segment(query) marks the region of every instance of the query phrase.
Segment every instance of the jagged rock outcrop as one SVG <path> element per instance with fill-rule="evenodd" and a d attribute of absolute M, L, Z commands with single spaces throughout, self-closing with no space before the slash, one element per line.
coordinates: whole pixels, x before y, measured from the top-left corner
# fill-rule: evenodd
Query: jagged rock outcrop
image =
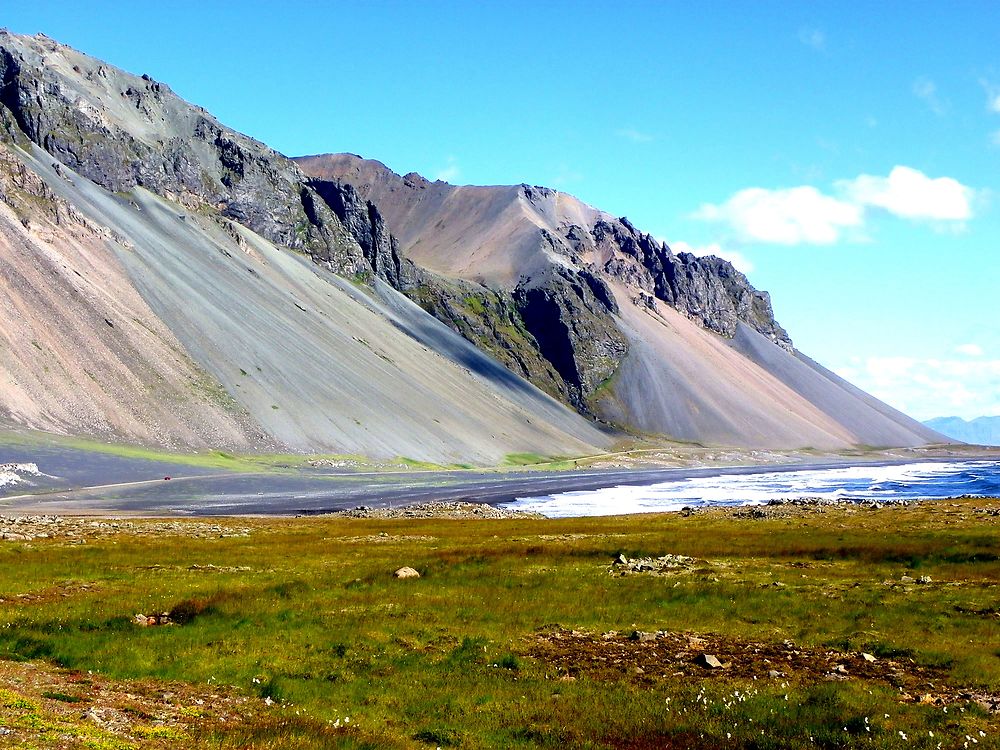
<path fill-rule="evenodd" d="M 383 275 L 393 281 L 398 273 L 389 238 L 376 215 L 370 216 L 351 189 L 327 184 L 321 196 L 292 161 L 259 142 L 225 127 L 205 111 L 180 99 L 166 85 L 146 76 L 134 76 L 90 58 L 45 37 L 21 37 L 0 30 L 0 132 L 13 141 L 33 143 L 65 165 L 112 192 L 123 193 L 139 186 L 187 206 L 216 212 L 243 225 L 276 244 L 307 253 L 336 272 L 346 275 Z"/>
<path fill-rule="evenodd" d="M 364 200 L 351 184 L 312 179 L 309 184 L 333 211 L 360 246 L 364 257 L 374 274 L 384 279 L 396 288 L 400 288 L 402 270 L 397 241 L 391 234 L 376 206 L 370 201 Z"/>
<path fill-rule="evenodd" d="M 477 347 L 492 356 L 513 372 L 525 378 L 547 393 L 565 402 L 571 402 L 571 394 L 563 377 L 550 360 L 542 353 L 540 345 L 526 325 L 519 303 L 514 294 L 504 289 L 491 289 L 480 284 L 459 279 L 448 279 L 406 262 L 401 279 L 401 290 L 422 308 Z"/>
<path fill-rule="evenodd" d="M 738 271 L 727 261 L 713 256 L 697 257 L 688 253 L 676 254 L 666 245 L 639 231 L 625 217 L 616 221 L 598 220 L 586 238 L 586 229 L 574 226 L 566 234 L 567 239 L 579 249 L 591 238 L 598 253 L 607 258 L 602 269 L 611 276 L 639 288 L 665 302 L 710 330 L 730 338 L 735 335 L 739 323 L 743 322 L 785 348 L 792 350 L 792 343 L 787 333 L 775 320 L 769 294 L 754 288 L 743 274 Z"/>
<path fill-rule="evenodd" d="M 612 295 L 603 281 L 585 269 L 578 271 L 555 265 L 545 276 L 521 284 L 513 291 L 520 317 L 537 342 L 541 355 L 550 362 L 563 379 L 572 403 L 583 410 L 589 410 L 588 400 L 603 383 L 612 377 L 628 350 L 628 341 L 614 323 L 613 316 L 618 310 Z"/>

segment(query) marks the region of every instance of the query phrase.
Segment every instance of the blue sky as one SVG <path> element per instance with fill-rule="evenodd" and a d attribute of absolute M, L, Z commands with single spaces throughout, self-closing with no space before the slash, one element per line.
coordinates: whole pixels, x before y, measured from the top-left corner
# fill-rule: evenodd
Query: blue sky
<path fill-rule="evenodd" d="M 680 248 L 735 258 L 757 287 L 771 291 L 777 315 L 801 350 L 914 417 L 1000 415 L 1000 328 L 996 311 L 1000 280 L 1000 10 L 996 3 L 759 3 L 649 3 L 286 2 L 280 3 L 89 3 L 79 0 L 7 6 L 0 22 L 17 33 L 43 33 L 133 72 L 150 74 L 235 127 L 290 155 L 346 150 L 381 160 L 398 172 L 414 171 L 455 183 L 498 184 L 525 182 L 559 188 L 620 216 Z"/>

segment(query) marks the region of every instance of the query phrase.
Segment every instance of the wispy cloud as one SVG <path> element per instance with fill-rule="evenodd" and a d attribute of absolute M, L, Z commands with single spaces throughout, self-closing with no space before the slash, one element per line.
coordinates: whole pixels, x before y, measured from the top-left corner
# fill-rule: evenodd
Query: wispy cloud
<path fill-rule="evenodd" d="M 740 252 L 723 249 L 719 243 L 713 243 L 703 246 L 693 246 L 683 241 L 675 241 L 668 243 L 670 247 L 675 253 L 689 253 L 698 257 L 715 256 L 729 262 L 739 271 L 745 274 L 752 272 L 754 267 L 751 261 Z"/>
<path fill-rule="evenodd" d="M 937 90 L 936 84 L 930 79 L 925 77 L 920 77 L 912 85 L 912 91 L 915 96 L 920 99 L 937 115 L 942 116 L 947 112 L 947 102 L 941 99 Z"/>
<path fill-rule="evenodd" d="M 617 130 L 615 134 L 634 143 L 646 143 L 651 142 L 656 139 L 652 135 L 645 133 L 633 128 L 625 128 Z"/>
<path fill-rule="evenodd" d="M 988 111 L 995 113 L 1000 113 L 1000 86 L 986 78 L 980 78 L 979 82 L 985 93 L 986 97 L 986 107 Z"/>
<path fill-rule="evenodd" d="M 1000 359 L 928 359 L 894 356 L 869 358 L 846 367 L 838 368 L 838 372 L 862 388 L 916 418 L 921 419 L 954 415 L 969 419 L 979 416 L 1000 414 Z"/>
<path fill-rule="evenodd" d="M 446 165 L 436 173 L 433 180 L 438 180 L 446 182 L 452 182 L 461 176 L 461 171 L 456 158 L 452 156 L 448 156 L 446 160 Z"/>
<path fill-rule="evenodd" d="M 748 188 L 738 191 L 722 204 L 704 204 L 694 213 L 693 218 L 727 225 L 738 242 L 792 245 L 830 245 L 846 238 L 857 242 L 864 239 L 864 229 L 872 208 L 906 220 L 929 222 L 935 230 L 963 230 L 965 221 L 971 218 L 976 191 L 949 177 L 932 178 L 913 168 L 896 165 L 886 177 L 863 174 L 853 179 L 836 181 L 832 194 L 825 194 L 816 187 L 807 185 L 784 189 Z"/>
<path fill-rule="evenodd" d="M 803 27 L 799 29 L 798 36 L 799 41 L 804 45 L 811 48 L 816 51 L 824 51 L 826 48 L 826 35 L 822 30 L 815 28 Z"/>

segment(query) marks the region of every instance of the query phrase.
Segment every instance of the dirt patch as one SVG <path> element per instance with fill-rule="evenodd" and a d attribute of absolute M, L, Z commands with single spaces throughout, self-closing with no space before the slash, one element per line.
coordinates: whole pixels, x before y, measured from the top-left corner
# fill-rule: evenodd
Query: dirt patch
<path fill-rule="evenodd" d="M 804 683 L 855 679 L 883 683 L 899 689 L 900 700 L 941 705 L 971 701 L 992 712 L 1000 712 L 1000 695 L 956 689 L 943 683 L 944 671 L 919 665 L 910 659 L 877 658 L 868 654 L 804 648 L 789 641 L 770 643 L 738 640 L 714 634 L 699 634 L 669 631 L 595 634 L 584 631 L 557 629 L 536 633 L 530 645 L 528 655 L 555 667 L 563 679 L 571 679 L 580 676 L 611 681 L 631 680 L 645 684 L 671 680 L 732 678 Z"/>
<path fill-rule="evenodd" d="M 199 688 L 186 684 L 145 681 L 129 682 L 111 680 L 94 674 L 56 668 L 45 664 L 0 661 L 0 744 L 6 747 L 113 748 L 120 750 L 176 747 L 194 735 L 237 729 L 266 708 L 261 699 L 237 695 L 221 690 Z"/>
<path fill-rule="evenodd" d="M 98 591 L 103 587 L 99 584 L 70 581 L 65 581 L 54 586 L 28 593 L 12 594 L 0 593 L 0 604 L 11 602 L 20 605 L 46 603 Z"/>

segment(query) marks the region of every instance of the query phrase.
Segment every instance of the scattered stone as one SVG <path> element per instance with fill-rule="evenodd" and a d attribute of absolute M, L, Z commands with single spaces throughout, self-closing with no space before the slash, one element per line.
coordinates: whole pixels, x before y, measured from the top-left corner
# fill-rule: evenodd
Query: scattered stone
<path fill-rule="evenodd" d="M 707 668 L 714 669 L 719 669 L 723 668 L 722 662 L 715 656 L 711 654 L 701 653 L 695 659 L 695 663 Z"/>
<path fill-rule="evenodd" d="M 411 567 L 405 566 L 398 569 L 393 573 L 394 577 L 398 579 L 419 578 L 421 577 L 419 572 Z"/>
<path fill-rule="evenodd" d="M 932 578 L 927 575 L 923 575 L 925 576 L 921 576 L 917 579 L 917 583 L 926 585 L 932 582 Z"/>
<path fill-rule="evenodd" d="M 26 515 L 22 516 L 0 516 L 0 541 L 36 541 L 50 540 L 74 543 L 86 543 L 86 538 L 106 538 L 119 535 L 140 536 L 178 536 L 200 538 L 218 538 L 249 537 L 251 529 L 244 526 L 186 520 L 182 521 L 130 521 L 110 519 L 94 520 L 47 515 Z"/>
<path fill-rule="evenodd" d="M 861 656 L 864 661 L 872 663 L 876 661 L 876 657 L 871 654 L 867 653 L 862 653 Z"/>
<path fill-rule="evenodd" d="M 609 571 L 614 575 L 622 576 L 637 573 L 663 574 L 680 572 L 693 568 L 697 561 L 693 557 L 669 554 L 655 558 L 648 557 L 628 559 L 621 553 L 615 559 Z"/>
<path fill-rule="evenodd" d="M 966 704 L 973 702 L 992 714 L 1000 713 L 1000 693 L 949 687 L 943 669 L 920 665 L 910 660 L 898 661 L 885 658 L 869 661 L 855 653 L 802 647 L 789 640 L 780 642 L 748 641 L 707 633 L 657 631 L 655 643 L 644 643 L 631 633 L 593 633 L 548 626 L 536 633 L 529 655 L 554 667 L 559 675 L 568 674 L 618 682 L 625 680 L 644 685 L 679 679 L 709 680 L 718 678 L 761 679 L 792 679 L 803 684 L 817 684 L 822 681 L 854 681 L 879 683 L 891 686 L 901 702 L 916 702 L 932 688 L 934 705 Z"/>
<path fill-rule="evenodd" d="M 135 615 L 133 621 L 141 627 L 148 627 L 170 625 L 176 624 L 171 618 L 169 612 L 163 612 L 159 614 L 147 615 L 140 613 Z"/>
<path fill-rule="evenodd" d="M 646 642 L 655 641 L 657 636 L 656 633 L 634 630 L 630 636 L 630 640 L 641 642 Z"/>
<path fill-rule="evenodd" d="M 543 519 L 540 514 L 518 511 L 465 500 L 439 501 L 415 504 L 393 508 L 359 508 L 339 512 L 335 514 L 340 517 L 382 519 L 413 518 L 483 519 Z"/>

